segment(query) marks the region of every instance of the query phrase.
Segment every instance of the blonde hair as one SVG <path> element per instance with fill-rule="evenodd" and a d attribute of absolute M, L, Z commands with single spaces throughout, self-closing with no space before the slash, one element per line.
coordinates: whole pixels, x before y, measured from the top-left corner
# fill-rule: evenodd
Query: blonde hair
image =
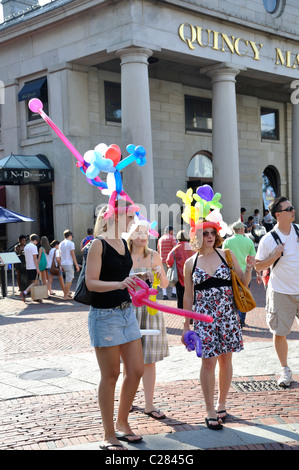
<path fill-rule="evenodd" d="M 132 247 L 133 241 L 132 237 L 135 232 L 138 229 L 139 225 L 136 229 L 130 236 L 127 240 L 127 245 L 130 253 L 132 253 Z M 149 254 L 151 250 L 149 249 L 148 244 L 148 238 L 145 246 L 144 249 L 144 258 L 146 258 Z"/>
<path fill-rule="evenodd" d="M 104 206 L 103 206 L 99 212 L 95 223 L 94 230 L 94 236 L 96 237 L 100 235 L 102 233 L 107 232 L 108 226 L 108 222 L 113 218 L 108 219 L 104 219 L 104 215 L 108 208 L 108 205 Z"/>
<path fill-rule="evenodd" d="M 100 210 L 97 217 L 94 228 L 94 237 L 96 237 L 108 231 L 108 229 L 115 221 L 115 213 L 114 211 L 112 216 L 106 219 L 104 216 L 107 211 L 109 206 L 105 204 Z M 125 202 L 125 207 L 128 207 L 132 205 L 129 201 L 126 200 L 121 202 Z M 118 200 L 116 200 L 115 203 L 115 208 L 118 208 Z"/>

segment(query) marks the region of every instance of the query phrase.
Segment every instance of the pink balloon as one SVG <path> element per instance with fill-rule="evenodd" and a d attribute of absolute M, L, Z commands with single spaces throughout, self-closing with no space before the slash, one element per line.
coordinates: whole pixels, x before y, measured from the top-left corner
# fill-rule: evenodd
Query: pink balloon
<path fill-rule="evenodd" d="M 38 112 L 40 115 L 54 131 L 75 157 L 83 164 L 84 164 L 84 159 L 78 151 L 57 126 L 47 115 L 43 110 L 43 105 L 41 101 L 35 98 L 35 99 L 30 100 L 28 105 L 30 109 L 34 112 Z"/>
<path fill-rule="evenodd" d="M 132 302 L 136 307 L 140 306 L 145 305 L 158 310 L 168 313 L 191 318 L 209 323 L 213 322 L 213 318 L 209 315 L 199 314 L 199 313 L 177 308 L 170 307 L 165 305 L 159 304 L 148 299 L 149 295 L 158 295 L 158 290 L 151 288 L 149 288 L 146 282 L 140 279 L 135 278 L 136 283 L 142 288 L 140 290 L 136 291 L 130 288 L 128 290 L 132 298 Z"/>
<path fill-rule="evenodd" d="M 40 112 L 38 111 L 43 109 L 43 104 L 39 99 L 35 98 L 33 99 L 31 99 L 28 104 L 29 109 L 34 113 L 38 113 Z"/>

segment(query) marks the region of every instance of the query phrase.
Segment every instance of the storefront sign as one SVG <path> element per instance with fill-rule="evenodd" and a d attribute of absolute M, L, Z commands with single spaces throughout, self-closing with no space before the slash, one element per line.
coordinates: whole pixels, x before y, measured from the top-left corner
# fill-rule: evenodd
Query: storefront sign
<path fill-rule="evenodd" d="M 220 52 L 229 52 L 237 55 L 241 57 L 248 57 L 256 61 L 261 60 L 263 44 L 252 40 L 246 39 L 240 36 L 230 36 L 225 33 L 205 28 L 198 26 L 194 26 L 188 23 L 182 23 L 179 27 L 178 34 L 181 40 L 186 43 L 189 49 L 193 50 L 197 47 L 205 48 L 207 47 Z M 290 51 L 282 51 L 280 48 L 276 47 L 273 52 L 273 59 L 275 65 L 279 65 L 294 69 L 299 68 L 299 53 L 295 54 Z"/>
<path fill-rule="evenodd" d="M 1 184 L 7 184 L 14 185 L 12 184 L 20 185 L 36 183 L 47 183 L 53 181 L 54 177 L 53 170 L 32 169 L 28 170 L 3 169 L 2 169 L 0 172 L 0 178 Z"/>

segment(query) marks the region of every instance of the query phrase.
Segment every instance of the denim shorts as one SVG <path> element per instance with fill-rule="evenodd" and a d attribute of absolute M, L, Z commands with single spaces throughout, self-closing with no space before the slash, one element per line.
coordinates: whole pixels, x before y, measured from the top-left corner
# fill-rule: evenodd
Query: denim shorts
<path fill-rule="evenodd" d="M 90 338 L 90 345 L 93 347 L 106 347 L 120 345 L 141 338 L 141 334 L 133 306 L 130 306 L 123 310 L 119 308 L 103 309 L 97 308 L 91 306 L 89 311 L 88 320 L 88 326 Z"/>

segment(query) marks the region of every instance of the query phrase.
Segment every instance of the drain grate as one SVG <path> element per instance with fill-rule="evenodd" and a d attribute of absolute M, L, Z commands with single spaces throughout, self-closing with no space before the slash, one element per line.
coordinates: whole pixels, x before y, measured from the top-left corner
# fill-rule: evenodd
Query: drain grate
<path fill-rule="evenodd" d="M 44 380 L 63 377 L 70 375 L 71 373 L 70 371 L 59 369 L 40 369 L 38 370 L 34 370 L 26 372 L 18 376 L 22 379 L 27 380 Z"/>
<path fill-rule="evenodd" d="M 277 390 L 281 391 L 283 388 L 279 386 L 275 380 L 268 380 L 264 381 L 241 381 L 243 382 L 233 381 L 232 384 L 233 388 L 239 392 L 249 393 L 253 392 L 270 391 L 277 391 Z"/>

